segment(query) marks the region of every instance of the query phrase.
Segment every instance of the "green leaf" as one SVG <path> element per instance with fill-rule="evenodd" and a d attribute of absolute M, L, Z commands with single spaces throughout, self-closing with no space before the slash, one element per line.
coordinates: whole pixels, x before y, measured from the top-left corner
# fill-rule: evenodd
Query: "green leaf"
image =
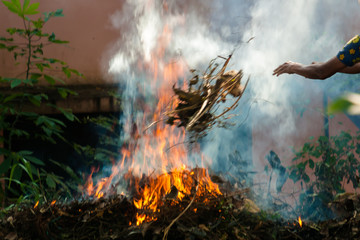
<path fill-rule="evenodd" d="M 12 12 L 19 15 L 20 16 L 22 16 L 22 11 L 21 7 L 20 2 L 19 0 L 11 0 L 11 2 L 3 0 L 2 0 L 3 4 Z M 16 4 L 19 3 L 19 6 Z"/>
<path fill-rule="evenodd" d="M 35 80 L 39 79 L 42 75 L 43 74 L 37 73 L 32 73 L 30 76 L 31 79 L 35 79 Z"/>
<path fill-rule="evenodd" d="M 298 164 L 297 167 L 299 169 L 303 171 L 304 171 L 306 166 L 307 162 L 302 162 Z"/>
<path fill-rule="evenodd" d="M 55 34 L 53 33 L 48 37 L 48 41 L 53 42 L 51 43 L 55 43 L 62 44 L 69 43 L 69 41 L 65 41 L 57 39 L 56 38 Z"/>
<path fill-rule="evenodd" d="M 62 111 L 62 112 L 67 119 L 71 121 L 74 121 L 75 119 L 75 115 L 69 110 L 67 111 Z"/>
<path fill-rule="evenodd" d="M 28 6 L 30 2 L 30 0 L 24 0 L 23 7 L 23 9 L 26 9 Z"/>
<path fill-rule="evenodd" d="M 40 17 L 39 19 L 35 21 L 35 20 L 30 21 L 33 23 L 35 29 L 42 29 L 44 22 Z M 36 33 L 39 34 L 39 33 L 40 32 Z"/>
<path fill-rule="evenodd" d="M 44 69 L 44 68 L 42 64 L 41 63 L 37 63 L 36 66 L 42 73 Z"/>
<path fill-rule="evenodd" d="M 49 41 L 54 41 L 56 37 L 54 33 L 54 31 L 48 38 Z"/>
<path fill-rule="evenodd" d="M 16 34 L 14 33 L 18 32 L 18 29 L 16 28 L 8 28 L 6 31 L 11 35 Z"/>
<path fill-rule="evenodd" d="M 68 41 L 66 41 L 57 39 L 50 42 L 53 42 L 51 43 L 62 44 L 66 44 L 70 42 Z"/>
<path fill-rule="evenodd" d="M 32 155 L 34 153 L 31 151 L 24 150 L 17 152 L 17 154 L 23 157 L 28 155 Z"/>
<path fill-rule="evenodd" d="M 63 14 L 63 10 L 61 9 L 59 9 L 54 12 L 48 12 L 50 13 L 45 12 L 43 13 L 44 15 L 44 21 L 46 22 L 52 17 L 60 17 L 64 16 Z"/>
<path fill-rule="evenodd" d="M 43 55 L 43 48 L 42 50 L 43 46 L 41 46 L 41 44 L 37 46 L 33 46 L 37 48 L 33 51 L 34 56 L 35 55 L 38 54 Z"/>
<path fill-rule="evenodd" d="M 9 42 L 13 42 L 13 40 L 15 39 L 11 38 L 0 37 L 0 41 Z"/>
<path fill-rule="evenodd" d="M 39 5 L 39 3 L 34 3 L 30 5 L 29 8 L 25 9 L 24 10 L 24 14 L 27 15 L 31 15 L 38 14 L 39 12 L 38 10 L 37 12 Z"/>
<path fill-rule="evenodd" d="M 21 5 L 20 0 L 11 0 L 14 5 L 15 5 L 18 10 L 19 8 L 19 11 L 22 11 L 22 9 Z"/>
<path fill-rule="evenodd" d="M 50 84 L 53 85 L 56 83 L 56 80 L 52 77 L 48 75 L 44 75 L 45 80 Z"/>
<path fill-rule="evenodd" d="M 47 185 L 51 188 L 55 188 L 56 186 L 56 184 L 52 177 L 49 175 L 47 175 L 46 180 Z"/>
<path fill-rule="evenodd" d="M 346 97 L 342 97 L 337 99 L 332 103 L 330 104 L 328 108 L 328 112 L 329 114 L 333 114 L 339 112 L 346 112 L 353 104 L 353 103 L 349 101 Z"/>
<path fill-rule="evenodd" d="M 19 181 L 21 177 L 21 171 L 18 167 L 18 164 L 13 164 L 11 170 L 10 174 L 9 179 L 8 187 L 10 188 L 11 184 L 11 182 L 15 180 Z"/>
<path fill-rule="evenodd" d="M 76 70 L 74 69 L 70 69 L 68 70 L 78 76 L 83 77 L 84 75 Z"/>
<path fill-rule="evenodd" d="M 63 61 L 57 59 L 51 58 L 43 58 L 44 61 L 47 61 L 52 64 L 54 63 L 58 63 L 62 65 L 63 65 L 67 64 Z"/>
<path fill-rule="evenodd" d="M 38 165 L 45 166 L 45 163 L 41 160 L 38 158 L 31 156 L 27 156 L 26 159 L 31 162 Z"/>
<path fill-rule="evenodd" d="M 39 95 L 41 96 L 41 97 L 46 100 L 49 100 L 48 95 L 43 93 Z"/>
<path fill-rule="evenodd" d="M 42 99 L 40 95 L 30 95 L 29 97 L 28 95 L 28 100 L 35 105 L 39 107 L 41 105 L 41 101 Z"/>
<path fill-rule="evenodd" d="M 59 88 L 57 89 L 62 98 L 63 98 L 65 99 L 69 94 L 74 95 L 78 95 L 77 92 L 64 88 Z"/>
<path fill-rule="evenodd" d="M 18 166 L 24 170 L 31 179 L 32 181 L 34 180 L 32 175 L 31 164 L 27 161 L 24 158 L 23 162 L 24 160 L 24 164 L 18 164 Z"/>
<path fill-rule="evenodd" d="M 299 179 L 297 172 L 298 171 L 294 169 L 294 171 L 293 169 L 289 177 L 289 178 L 293 180 L 294 183 L 296 183 Z"/>
<path fill-rule="evenodd" d="M 36 117 L 39 115 L 37 113 L 31 112 L 20 112 L 21 116 L 23 116 L 30 117 L 31 118 Z"/>
<path fill-rule="evenodd" d="M 68 69 L 70 68 L 64 67 L 63 66 L 62 70 L 67 77 L 68 78 L 72 77 L 71 76 L 71 71 Z"/>
<path fill-rule="evenodd" d="M 311 169 L 315 169 L 314 168 L 315 165 L 313 160 L 311 159 L 309 159 L 309 166 Z"/>
<path fill-rule="evenodd" d="M 48 128 L 44 126 L 42 128 L 44 132 L 45 132 L 47 136 L 51 137 L 51 136 L 53 132 Z"/>
<path fill-rule="evenodd" d="M 305 183 L 308 183 L 310 180 L 309 176 L 305 173 L 302 175 L 302 179 L 303 179 Z"/>
<path fill-rule="evenodd" d="M 65 99 L 66 98 L 68 94 L 66 90 L 62 88 L 58 88 L 58 91 L 61 96 L 61 97 Z"/>
<path fill-rule="evenodd" d="M 64 15 L 63 14 L 63 10 L 61 9 L 57 9 L 54 13 L 53 11 L 53 16 L 56 17 L 63 17 Z"/>
<path fill-rule="evenodd" d="M 11 88 L 14 88 L 18 86 L 22 83 L 22 80 L 20 79 L 13 79 L 11 82 L 11 86 L 10 84 Z"/>
<path fill-rule="evenodd" d="M 329 140 L 330 139 L 326 136 L 321 136 L 318 138 L 318 142 L 321 143 L 327 143 Z"/>
<path fill-rule="evenodd" d="M 14 99 L 18 97 L 23 96 L 23 94 L 19 93 L 15 93 L 17 94 L 12 94 L 7 97 L 2 101 L 5 103 L 6 103 L 13 100 Z"/>
<path fill-rule="evenodd" d="M 11 52 L 15 49 L 19 47 L 15 45 L 12 46 L 8 46 L 6 47 L 9 52 Z"/>

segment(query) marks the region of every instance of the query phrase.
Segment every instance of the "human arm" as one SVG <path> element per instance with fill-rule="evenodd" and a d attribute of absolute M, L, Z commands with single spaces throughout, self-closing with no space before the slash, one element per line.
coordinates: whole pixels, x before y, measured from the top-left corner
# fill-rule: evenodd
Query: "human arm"
<path fill-rule="evenodd" d="M 346 67 L 340 71 L 341 73 L 354 74 L 359 74 L 360 72 L 360 63 L 358 63 L 354 64 L 354 65 L 350 67 Z"/>
<path fill-rule="evenodd" d="M 336 57 L 334 57 L 323 63 L 316 63 L 309 65 L 305 65 L 298 63 L 289 61 L 284 63 L 274 70 L 273 75 L 278 76 L 285 73 L 292 74 L 297 74 L 302 76 L 306 78 L 323 80 L 333 75 L 338 72 L 347 71 L 353 71 L 360 70 L 360 66 L 353 69 L 347 69 L 353 67 L 348 67 L 343 63 Z"/>
<path fill-rule="evenodd" d="M 293 74 L 297 74 L 303 76 L 307 78 L 316 79 L 325 79 L 329 77 L 338 72 L 345 73 L 353 74 L 360 73 L 360 64 L 359 66 L 360 58 L 360 35 L 356 35 L 345 45 L 343 49 L 339 51 L 337 55 L 330 59 L 326 62 L 322 63 L 314 63 L 310 65 L 304 65 L 299 63 L 291 62 L 287 62 L 281 65 L 273 71 L 273 75 L 279 76 L 284 73 Z"/>

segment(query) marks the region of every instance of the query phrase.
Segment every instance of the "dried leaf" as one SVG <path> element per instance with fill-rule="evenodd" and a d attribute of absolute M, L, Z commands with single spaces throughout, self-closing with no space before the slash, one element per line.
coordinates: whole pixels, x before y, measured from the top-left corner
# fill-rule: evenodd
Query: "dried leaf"
<path fill-rule="evenodd" d="M 13 232 L 9 233 L 6 237 L 5 235 L 5 240 L 14 240 L 18 239 L 17 233 L 16 232 Z"/>
<path fill-rule="evenodd" d="M 201 224 L 200 223 L 199 228 L 207 232 L 211 231 L 203 224 Z"/>

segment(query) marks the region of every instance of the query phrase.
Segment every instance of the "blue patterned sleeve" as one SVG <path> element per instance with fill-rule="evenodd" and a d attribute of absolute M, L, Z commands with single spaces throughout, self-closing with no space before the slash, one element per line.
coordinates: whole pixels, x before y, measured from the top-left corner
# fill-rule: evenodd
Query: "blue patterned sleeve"
<path fill-rule="evenodd" d="M 339 60 L 347 66 L 353 66 L 355 63 L 360 62 L 360 36 L 358 35 L 354 37 L 344 46 L 344 48 L 340 51 L 338 52 L 337 57 Z"/>

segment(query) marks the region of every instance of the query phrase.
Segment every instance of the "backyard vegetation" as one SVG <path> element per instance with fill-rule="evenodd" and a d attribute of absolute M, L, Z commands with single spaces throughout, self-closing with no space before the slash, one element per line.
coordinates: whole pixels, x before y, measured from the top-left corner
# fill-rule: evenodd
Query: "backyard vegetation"
<path fill-rule="evenodd" d="M 53 72 L 62 71 L 65 77 L 70 78 L 72 74 L 83 76 L 78 71 L 69 67 L 64 61 L 46 56 L 44 52 L 47 45 L 54 44 L 65 44 L 69 42 L 58 39 L 54 33 L 47 33 L 43 32 L 44 25 L 53 18 L 63 16 L 62 10 L 46 13 L 39 17 L 39 3 L 31 3 L 27 0 L 21 4 L 19 0 L 2 1 L 2 3 L 22 20 L 23 28 L 7 28 L 8 37 L 0 37 L 0 49 L 11 53 L 21 73 L 20 77 L 12 77 L 0 76 L 1 89 L 12 88 L 11 92 L 7 94 L 0 92 L 0 128 L 2 132 L 0 153 L 4 160 L 0 163 L 0 173 L 7 184 L 0 189 L 0 201 L 6 205 L 27 200 L 36 201 L 45 201 L 50 198 L 56 198 L 58 194 L 69 194 L 72 187 L 63 182 L 60 176 L 46 171 L 45 166 L 50 162 L 45 162 L 34 155 L 32 151 L 25 149 L 14 151 L 13 146 L 14 137 L 35 141 L 40 140 L 55 143 L 59 141 L 67 141 L 63 136 L 63 130 L 66 126 L 64 122 L 58 119 L 37 113 L 24 110 L 24 105 L 31 104 L 37 107 L 45 105 L 56 110 L 61 113 L 70 121 L 78 121 L 70 109 L 64 109 L 53 104 L 45 92 L 34 93 L 34 89 L 40 84 L 57 90 L 58 94 L 63 98 L 76 94 L 64 86 L 64 81 L 60 78 L 53 76 Z M 59 167 L 63 167 L 74 177 L 73 171 L 60 163 L 56 162 Z M 31 125 L 31 130 L 24 128 L 24 121 Z"/>

